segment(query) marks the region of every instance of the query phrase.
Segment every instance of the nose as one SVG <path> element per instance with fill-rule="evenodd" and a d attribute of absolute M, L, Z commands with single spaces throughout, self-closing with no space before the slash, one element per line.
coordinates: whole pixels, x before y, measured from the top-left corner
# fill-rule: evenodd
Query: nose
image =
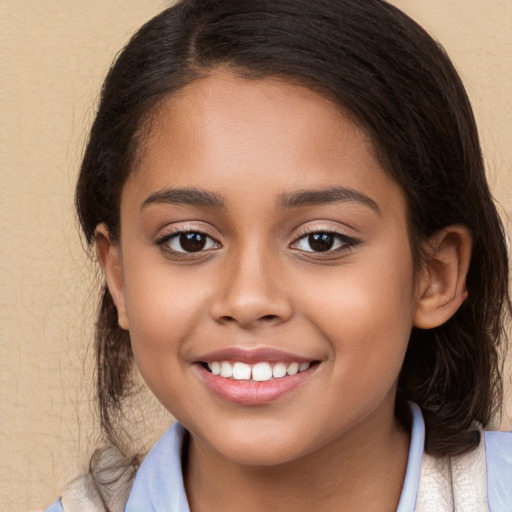
<path fill-rule="evenodd" d="M 225 324 L 235 324 L 244 329 L 252 329 L 264 326 L 278 325 L 289 320 L 292 315 L 292 305 L 283 282 L 283 274 L 276 261 L 254 248 L 246 250 L 244 255 L 232 258 L 226 264 L 218 278 L 222 284 L 218 287 L 217 292 L 211 307 L 211 314 L 215 321 Z"/>

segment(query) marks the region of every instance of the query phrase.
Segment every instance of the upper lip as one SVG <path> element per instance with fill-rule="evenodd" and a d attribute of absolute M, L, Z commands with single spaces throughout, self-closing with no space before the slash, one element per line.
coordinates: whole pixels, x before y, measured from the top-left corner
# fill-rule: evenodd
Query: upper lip
<path fill-rule="evenodd" d="M 260 348 L 250 349 L 239 347 L 233 347 L 214 351 L 202 355 L 196 359 L 199 362 L 227 361 L 238 362 L 243 362 L 248 364 L 252 364 L 260 362 L 296 362 L 300 363 L 313 361 L 314 359 L 293 354 L 272 348 Z"/>

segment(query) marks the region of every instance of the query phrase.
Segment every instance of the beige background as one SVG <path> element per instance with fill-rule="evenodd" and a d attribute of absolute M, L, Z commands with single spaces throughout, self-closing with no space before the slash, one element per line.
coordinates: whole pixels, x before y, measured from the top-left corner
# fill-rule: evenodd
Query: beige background
<path fill-rule="evenodd" d="M 169 4 L 155 0 L 0 0 L 0 237 L 0 458 L 0 510 L 23 511 L 49 503 L 68 479 L 84 470 L 97 433 L 92 424 L 90 342 L 96 282 L 95 268 L 82 249 L 75 225 L 72 200 L 73 188 L 80 157 L 101 82 L 110 62 L 131 33 L 144 21 Z M 508 0 L 393 0 L 442 41 L 460 71 L 472 99 L 481 130 L 491 184 L 505 217 L 512 212 L 512 30 L 512 2 Z M 157 435 L 167 420 L 153 411 L 149 414 L 150 422 L 160 425 L 148 437 Z M 511 404 L 503 424 L 511 425 Z M 145 416 L 140 409 L 133 414 L 137 422 Z"/>

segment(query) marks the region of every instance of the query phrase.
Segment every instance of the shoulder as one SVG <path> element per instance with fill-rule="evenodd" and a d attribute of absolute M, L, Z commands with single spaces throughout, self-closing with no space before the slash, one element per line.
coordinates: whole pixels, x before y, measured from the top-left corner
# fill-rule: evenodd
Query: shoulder
<path fill-rule="evenodd" d="M 484 439 L 487 468 L 487 481 L 489 505 L 491 512 L 498 511 L 512 511 L 512 432 L 498 432 L 490 431 L 484 433 Z"/>
<path fill-rule="evenodd" d="M 127 459 L 115 447 L 107 447 L 97 452 L 93 457 L 95 461 L 94 468 L 94 478 L 90 473 L 82 475 L 72 481 L 63 489 L 61 497 L 48 507 L 44 512 L 107 512 L 123 512 L 133 480 L 135 470 L 131 462 Z"/>
<path fill-rule="evenodd" d="M 92 479 L 89 475 L 82 475 L 71 482 L 63 489 L 62 496 L 49 506 L 44 512 L 105 512 L 100 493 L 94 487 Z"/>
<path fill-rule="evenodd" d="M 44 512 L 106 512 L 105 502 L 102 496 L 102 490 L 98 489 L 90 475 L 82 475 L 71 482 L 63 489 L 62 496 L 47 508 Z M 122 510 L 121 506 L 111 510 Z"/>
<path fill-rule="evenodd" d="M 186 431 L 179 423 L 175 423 L 154 446 L 145 458 L 136 475 L 133 465 L 117 449 L 110 447 L 100 450 L 94 455 L 94 478 L 89 474 L 82 475 L 71 482 L 63 489 L 61 497 L 48 507 L 44 512 L 121 512 L 127 510 L 151 512 L 154 503 L 167 502 L 167 495 L 172 495 L 172 503 L 176 503 L 178 507 L 172 510 L 188 510 L 181 471 L 181 451 L 184 443 Z"/>
<path fill-rule="evenodd" d="M 45 512 L 64 512 L 64 510 L 62 507 L 62 503 L 60 498 L 57 500 L 44 510 L 44 511 Z M 36 512 L 43 512 L 43 511 L 33 511 Z"/>
<path fill-rule="evenodd" d="M 474 512 L 512 512 L 512 433 L 506 432 L 483 432 L 482 440 L 477 448 L 461 456 L 437 458 L 424 453 L 423 457 L 419 490 L 417 495 L 416 512 L 434 512 L 451 510 L 454 505 L 456 510 L 470 510 Z"/>

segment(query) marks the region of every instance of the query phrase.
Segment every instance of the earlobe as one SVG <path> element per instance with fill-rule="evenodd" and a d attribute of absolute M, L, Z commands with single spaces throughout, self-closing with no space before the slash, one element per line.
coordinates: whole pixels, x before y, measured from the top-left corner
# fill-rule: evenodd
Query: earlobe
<path fill-rule="evenodd" d="M 413 324 L 417 328 L 428 329 L 440 326 L 453 316 L 467 296 L 466 279 L 471 257 L 471 249 L 472 241 L 470 232 L 466 227 L 459 225 L 453 225 L 445 228 L 431 236 L 426 243 L 425 251 L 427 255 L 426 261 L 421 269 L 417 289 L 417 301 Z"/>
<path fill-rule="evenodd" d="M 97 257 L 106 279 L 107 285 L 118 312 L 118 320 L 119 326 L 123 329 L 128 330 L 129 326 L 126 311 L 121 256 L 118 244 L 112 241 L 108 228 L 105 224 L 99 224 L 95 230 L 95 244 Z"/>

